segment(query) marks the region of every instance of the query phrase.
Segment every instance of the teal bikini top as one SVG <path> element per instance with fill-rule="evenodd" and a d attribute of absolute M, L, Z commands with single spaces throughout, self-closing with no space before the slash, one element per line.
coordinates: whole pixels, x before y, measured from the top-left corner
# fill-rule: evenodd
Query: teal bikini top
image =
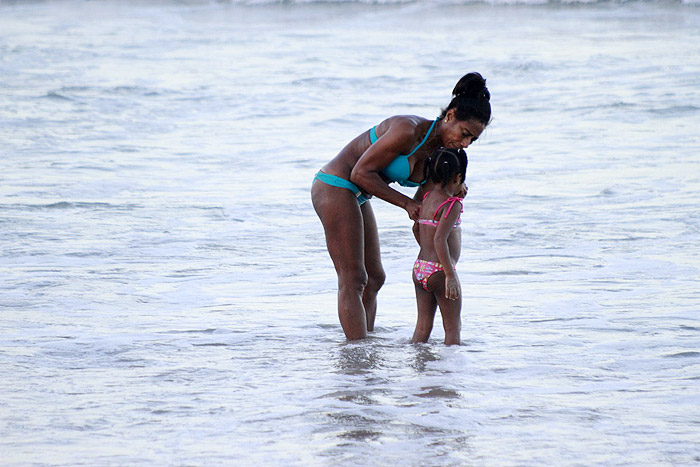
<path fill-rule="evenodd" d="M 394 182 L 396 182 L 405 187 L 418 187 L 426 182 L 416 183 L 409 180 L 410 174 L 410 166 L 408 160 L 408 158 L 418 150 L 427 140 L 439 118 L 433 122 L 424 138 L 409 154 L 397 156 L 389 165 L 380 171 L 385 177 Z M 377 141 L 376 126 L 370 129 L 370 138 L 371 144 Z"/>

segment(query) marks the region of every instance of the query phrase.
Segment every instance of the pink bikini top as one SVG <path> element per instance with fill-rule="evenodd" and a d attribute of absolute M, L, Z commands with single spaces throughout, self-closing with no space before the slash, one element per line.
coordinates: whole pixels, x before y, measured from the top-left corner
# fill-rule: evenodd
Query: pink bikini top
<path fill-rule="evenodd" d="M 448 216 L 455 203 L 459 201 L 461 209 L 463 198 L 455 197 L 449 197 L 442 203 L 438 206 L 432 219 L 417 219 L 419 224 L 435 226 L 436 228 L 439 224 L 439 222 L 436 218 L 440 209 L 444 206 L 448 204 L 450 205 L 446 211 L 444 217 L 445 218 Z M 458 218 L 453 228 L 455 228 L 461 225 L 461 218 Z M 424 196 L 423 202 L 429 193 L 428 191 Z"/>

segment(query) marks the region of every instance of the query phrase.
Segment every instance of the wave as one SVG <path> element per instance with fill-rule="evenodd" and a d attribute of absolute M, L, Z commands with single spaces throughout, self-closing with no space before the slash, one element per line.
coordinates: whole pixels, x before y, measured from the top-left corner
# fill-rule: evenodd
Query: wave
<path fill-rule="evenodd" d="M 467 5 L 477 4 L 492 5 L 528 5 L 537 6 L 542 5 L 549 6 L 604 5 L 609 4 L 613 5 L 632 4 L 668 4 L 700 6 L 700 0 L 213 0 L 209 2 L 191 2 L 194 3 L 243 5 L 254 6 L 277 5 L 341 4 L 389 5 L 422 4 Z"/>
<path fill-rule="evenodd" d="M 700 0 L 161 0 L 157 2 L 138 0 L 132 0 L 128 3 L 139 4 L 151 7 L 160 5 L 165 6 L 237 5 L 248 6 L 300 5 L 347 4 L 380 5 L 401 5 L 420 4 L 447 5 L 451 6 L 460 5 L 481 5 L 507 6 L 511 5 L 532 6 L 569 6 L 592 5 L 634 5 L 643 4 L 700 6 Z M 7 5 L 50 3 L 52 0 L 0 0 L 0 7 Z M 98 0 L 107 3 L 113 0 Z"/>
<path fill-rule="evenodd" d="M 107 209 L 120 210 L 132 210 L 140 206 L 134 204 L 118 205 L 101 202 L 75 202 L 61 201 L 59 202 L 44 204 L 0 204 L 0 210 L 36 211 L 51 210 L 80 209 L 98 209 L 103 210 Z"/>
<path fill-rule="evenodd" d="M 700 107 L 692 105 L 675 105 L 677 106 L 672 106 L 660 108 L 653 108 L 648 110 L 648 112 L 657 114 L 666 115 L 674 115 L 688 113 L 694 113 L 699 111 Z"/>
<path fill-rule="evenodd" d="M 321 4 L 345 4 L 388 5 L 423 4 L 468 5 L 476 4 L 493 5 L 529 5 L 536 6 L 540 5 L 557 6 L 581 5 L 630 4 L 668 4 L 700 6 L 700 0 L 213 0 L 200 2 L 194 1 L 184 3 L 225 4 L 254 6 L 277 5 L 298 5 Z"/>
<path fill-rule="evenodd" d="M 66 100 L 74 100 L 74 96 L 96 95 L 109 96 L 120 96 L 129 95 L 150 97 L 168 94 L 173 94 L 174 92 L 170 90 L 149 88 L 151 87 L 135 86 L 114 86 L 110 87 L 92 86 L 65 86 L 55 90 L 50 91 L 42 97 Z"/>

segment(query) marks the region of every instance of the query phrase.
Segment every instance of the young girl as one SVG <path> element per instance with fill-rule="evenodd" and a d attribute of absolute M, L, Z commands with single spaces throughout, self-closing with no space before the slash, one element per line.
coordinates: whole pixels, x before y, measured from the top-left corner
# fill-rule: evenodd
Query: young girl
<path fill-rule="evenodd" d="M 459 258 L 461 247 L 460 215 L 462 211 L 462 198 L 466 193 L 465 178 L 467 163 L 466 153 L 461 149 L 438 148 L 426 162 L 425 169 L 428 186 L 415 227 L 415 234 L 421 248 L 413 269 L 413 279 L 416 293 L 418 313 L 417 323 L 411 343 L 427 342 L 431 332 L 437 306 L 439 306 L 444 326 L 446 345 L 460 344 L 461 318 L 461 286 L 455 270 L 455 265 Z"/>

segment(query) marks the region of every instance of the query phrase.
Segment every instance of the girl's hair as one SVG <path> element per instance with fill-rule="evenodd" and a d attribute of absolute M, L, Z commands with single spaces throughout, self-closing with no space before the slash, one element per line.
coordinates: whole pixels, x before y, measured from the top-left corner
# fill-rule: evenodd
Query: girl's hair
<path fill-rule="evenodd" d="M 467 155 L 463 149 L 456 149 L 440 147 L 435 150 L 425 162 L 424 169 L 424 179 L 428 179 L 437 184 L 439 183 L 444 187 L 456 175 L 460 175 L 462 182 L 464 182 L 468 163 Z"/>
<path fill-rule="evenodd" d="M 445 117 L 447 111 L 454 108 L 456 118 L 461 121 L 466 121 L 471 119 L 475 119 L 485 125 L 489 125 L 491 118 L 490 93 L 486 86 L 486 80 L 478 72 L 472 72 L 465 75 L 459 80 L 454 89 L 452 95 L 452 99 L 447 108 L 442 111 L 441 118 Z"/>

